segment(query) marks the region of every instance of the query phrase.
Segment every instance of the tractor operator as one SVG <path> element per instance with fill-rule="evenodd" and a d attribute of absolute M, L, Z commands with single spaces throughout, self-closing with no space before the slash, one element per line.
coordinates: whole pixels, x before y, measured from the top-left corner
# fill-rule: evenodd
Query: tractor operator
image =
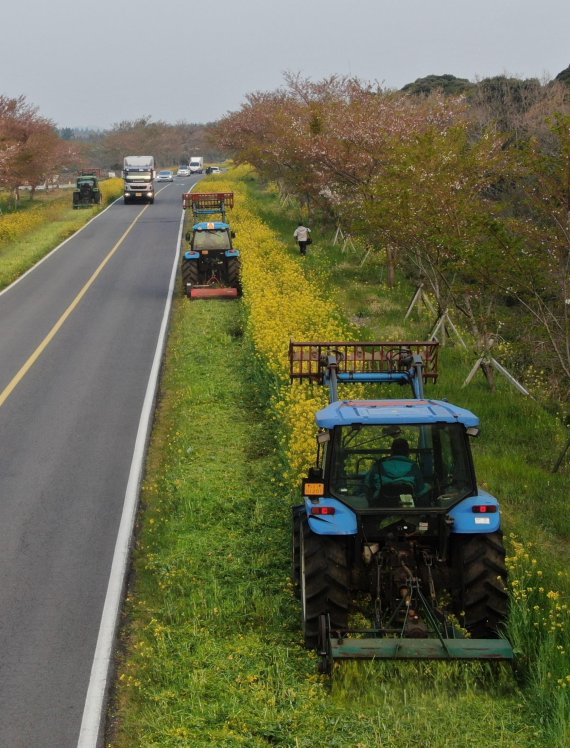
<path fill-rule="evenodd" d="M 408 441 L 403 438 L 396 438 L 392 443 L 389 457 L 376 461 L 366 475 L 364 481 L 367 497 L 371 505 L 382 506 L 401 506 L 400 496 L 405 495 L 411 497 L 410 505 L 425 506 L 429 505 L 429 497 L 430 485 L 425 482 L 420 469 L 416 461 L 409 458 L 410 448 Z"/>

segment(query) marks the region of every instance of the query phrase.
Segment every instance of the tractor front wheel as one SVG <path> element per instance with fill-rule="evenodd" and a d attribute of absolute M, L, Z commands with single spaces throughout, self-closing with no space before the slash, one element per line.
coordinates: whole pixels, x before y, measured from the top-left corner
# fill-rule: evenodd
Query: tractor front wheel
<path fill-rule="evenodd" d="M 350 597 L 349 581 L 350 577 L 348 568 L 346 543 L 344 539 L 330 536 L 320 536 L 312 532 L 306 516 L 301 519 L 299 532 L 300 542 L 299 552 L 300 558 L 300 586 L 302 609 L 302 621 L 305 644 L 306 648 L 317 648 L 319 634 L 319 616 L 328 614 L 330 618 L 330 630 L 341 631 L 347 628 Z"/>
<path fill-rule="evenodd" d="M 457 583 L 454 592 L 454 607 L 464 626 L 474 638 L 494 638 L 498 636 L 501 628 L 508 616 L 507 573 L 502 533 L 496 533 L 477 535 L 461 535 L 455 537 L 454 567 Z"/>

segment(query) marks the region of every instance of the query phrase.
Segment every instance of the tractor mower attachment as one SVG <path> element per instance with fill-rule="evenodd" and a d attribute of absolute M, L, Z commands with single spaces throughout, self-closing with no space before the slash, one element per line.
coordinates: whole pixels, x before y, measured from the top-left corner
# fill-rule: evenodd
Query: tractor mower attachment
<path fill-rule="evenodd" d="M 509 661 L 515 658 L 510 643 L 504 638 L 471 638 L 434 600 L 429 600 L 423 592 L 421 580 L 411 577 L 398 591 L 398 596 L 392 605 L 383 610 L 380 583 L 381 576 L 377 574 L 379 585 L 376 595 L 373 629 L 349 629 L 333 630 L 329 613 L 320 614 L 317 647 L 320 672 L 331 675 L 335 661 L 354 659 L 376 659 L 499 660 Z M 429 588 L 434 595 L 434 582 L 430 580 Z"/>
<path fill-rule="evenodd" d="M 236 298 L 241 294 L 240 275 L 240 252 L 234 248 L 232 241 L 235 235 L 226 221 L 226 210 L 234 206 L 233 193 L 196 193 L 190 192 L 183 194 L 183 209 L 191 208 L 194 219 L 198 221 L 186 235 L 189 246 L 183 253 L 181 270 L 184 293 L 190 298 Z M 216 213 L 221 215 L 222 220 L 204 220 L 205 215 L 211 217 Z"/>
<path fill-rule="evenodd" d="M 329 613 L 319 615 L 317 647 L 320 673 L 331 674 L 336 660 L 365 659 L 510 660 L 515 656 L 510 644 L 505 638 L 471 638 L 470 634 L 459 626 L 457 619 L 438 603 L 433 569 L 435 560 L 425 548 L 420 554 L 410 553 L 399 543 L 388 540 L 383 548 L 371 545 L 365 546 L 365 552 L 372 567 L 371 576 L 374 580 L 373 602 L 370 613 L 374 624 L 372 629 L 358 629 L 334 627 Z M 419 556 L 423 567 L 410 563 Z"/>
<path fill-rule="evenodd" d="M 189 294 L 191 298 L 195 299 L 200 298 L 238 298 L 238 288 L 212 287 L 192 287 Z"/>

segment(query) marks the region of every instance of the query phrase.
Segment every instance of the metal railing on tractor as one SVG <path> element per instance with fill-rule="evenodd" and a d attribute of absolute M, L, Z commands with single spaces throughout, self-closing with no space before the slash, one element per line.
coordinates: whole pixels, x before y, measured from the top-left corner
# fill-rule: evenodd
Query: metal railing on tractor
<path fill-rule="evenodd" d="M 226 210 L 234 207 L 234 192 L 218 193 L 199 193 L 189 192 L 182 195 L 182 201 L 183 209 L 191 208 L 195 219 L 204 216 L 210 216 L 216 214 L 220 214 L 223 222 L 226 222 Z"/>
<path fill-rule="evenodd" d="M 389 383 L 410 384 L 416 398 L 423 398 L 423 384 L 429 380 L 436 382 L 438 374 L 438 341 L 419 342 L 413 341 L 352 343 L 348 342 L 289 342 L 290 380 L 308 380 L 317 384 L 328 385 L 331 390 L 331 402 L 337 399 L 336 383 Z"/>

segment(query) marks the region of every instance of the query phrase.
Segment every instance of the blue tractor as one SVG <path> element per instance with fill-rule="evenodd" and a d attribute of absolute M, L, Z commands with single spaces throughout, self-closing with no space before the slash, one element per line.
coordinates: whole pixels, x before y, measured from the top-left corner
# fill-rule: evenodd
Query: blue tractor
<path fill-rule="evenodd" d="M 233 193 L 199 193 L 189 192 L 183 194 L 183 208 L 191 208 L 195 223 L 185 237 L 189 245 L 182 253 L 181 274 L 184 293 L 190 298 L 235 298 L 241 294 L 240 271 L 240 252 L 233 245 L 234 232 L 226 221 L 227 209 L 233 207 Z M 219 214 L 222 220 L 211 220 L 215 214 Z"/>
<path fill-rule="evenodd" d="M 317 458 L 302 486 L 303 504 L 293 507 L 293 580 L 302 605 L 302 625 L 306 647 L 318 649 L 322 672 L 330 672 L 335 660 L 377 658 L 512 659 L 512 648 L 501 632 L 508 614 L 507 575 L 498 500 L 477 486 L 469 439 L 479 433 L 479 420 L 472 412 L 446 402 L 424 397 L 424 382 L 437 380 L 438 342 L 354 343 L 340 342 L 290 343 L 290 380 L 306 380 L 329 387 L 330 404 L 317 413 Z M 369 399 L 360 394 L 370 384 L 411 387 L 410 398 Z M 361 385 L 359 399 L 339 399 L 339 387 Z"/>

